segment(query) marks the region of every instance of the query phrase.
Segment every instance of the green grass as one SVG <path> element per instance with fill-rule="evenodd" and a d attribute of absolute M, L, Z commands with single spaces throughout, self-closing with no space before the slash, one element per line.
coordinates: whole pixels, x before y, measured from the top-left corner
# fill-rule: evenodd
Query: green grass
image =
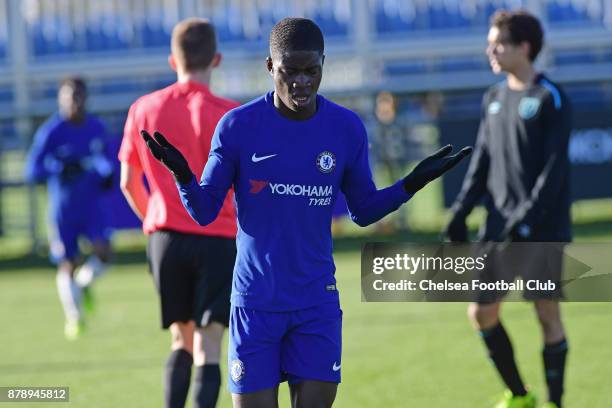
<path fill-rule="evenodd" d="M 98 313 L 90 319 L 86 335 L 79 342 L 69 343 L 63 339 L 63 314 L 56 294 L 54 272 L 43 257 L 27 257 L 31 242 L 28 235 L 28 197 L 23 187 L 2 190 L 1 208 L 6 225 L 5 236 L 0 238 L 0 386 L 69 386 L 72 407 L 154 407 L 162 405 L 161 375 L 169 344 L 169 334 L 159 329 L 158 300 L 144 259 L 142 235 L 138 231 L 119 233 L 114 243 L 122 250 L 110 272 L 97 285 Z M 363 241 L 403 240 L 410 241 L 436 240 L 445 221 L 445 214 L 440 204 L 441 184 L 434 183 L 402 208 L 411 232 L 390 236 L 377 235 L 393 229 L 393 221 L 361 230 L 347 222 L 344 231 L 350 238 L 336 243 L 337 276 L 344 310 L 342 380 L 335 406 L 342 408 L 383 407 L 389 408 L 412 407 L 487 407 L 502 388 L 488 360 L 480 340 L 469 326 L 465 315 L 466 303 L 362 303 L 360 293 L 360 255 L 355 249 Z M 612 349 L 611 303 L 571 303 L 563 307 L 571 348 L 566 386 L 568 407 L 611 407 Z M 542 397 L 546 395 L 541 366 L 541 338 L 531 305 L 523 303 L 510 303 L 504 306 L 504 321 L 513 338 L 520 367 L 527 382 Z M 576 203 L 573 208 L 576 235 L 580 241 L 612 241 L 611 199 Z M 40 236 L 44 243 L 44 188 L 39 188 L 37 207 Z M 16 159 L 4 166 L 10 176 L 21 174 Z M 472 229 L 481 222 L 483 213 L 479 210 L 468 220 Z M 230 396 L 223 391 L 219 408 L 230 407 Z M 289 405 L 284 385 L 281 389 L 281 408 Z M 33 404 L 60 407 L 67 404 Z"/>
<path fill-rule="evenodd" d="M 0 386 L 70 386 L 71 407 L 153 407 L 162 405 L 161 374 L 169 343 L 169 335 L 158 328 L 158 301 L 141 251 L 120 255 L 118 261 L 97 286 L 98 313 L 90 319 L 87 333 L 81 340 L 71 343 L 64 340 L 62 331 L 63 317 L 56 294 L 53 269 L 40 260 L 23 259 L 0 263 Z M 343 382 L 340 387 L 335 407 L 487 407 L 502 388 L 477 335 L 469 328 L 465 315 L 466 305 L 461 303 L 361 303 L 360 298 L 360 257 L 356 250 L 344 249 L 336 255 L 338 284 L 344 311 L 343 332 Z M 612 328 L 609 324 L 612 304 L 596 303 L 564 304 L 564 314 L 571 346 L 566 386 L 568 407 L 610 407 L 612 403 L 609 381 L 612 376 Z M 517 357 L 524 377 L 540 397 L 546 395 L 541 368 L 541 339 L 531 306 L 525 303 L 510 303 L 504 306 L 504 321 L 514 340 Z M 224 389 L 219 407 L 230 407 L 230 395 Z M 285 385 L 280 397 L 282 407 L 289 405 Z M 56 403 L 48 406 L 68 406 Z"/>

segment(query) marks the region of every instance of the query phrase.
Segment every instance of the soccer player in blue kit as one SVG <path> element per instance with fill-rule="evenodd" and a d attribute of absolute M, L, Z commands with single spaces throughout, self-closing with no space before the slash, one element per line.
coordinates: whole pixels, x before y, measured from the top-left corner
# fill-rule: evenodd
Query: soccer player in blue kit
<path fill-rule="evenodd" d="M 50 240 L 51 257 L 58 265 L 56 282 L 61 302 L 66 316 L 65 333 L 67 339 L 74 340 L 81 334 L 83 327 L 82 301 L 91 308 L 91 285 L 94 279 L 104 273 L 110 254 L 110 231 L 105 209 L 100 199 L 104 191 L 112 187 L 113 166 L 106 156 L 107 132 L 99 119 L 85 111 L 87 94 L 86 83 L 79 77 L 68 77 L 61 82 L 58 93 L 59 111 L 50 117 L 36 132 L 26 163 L 25 176 L 29 182 L 47 181 L 49 202 Z M 87 237 L 92 246 L 92 253 L 80 267 L 78 240 L 81 235 Z"/>
<path fill-rule="evenodd" d="M 365 129 L 358 115 L 316 94 L 322 78 L 324 39 L 319 27 L 311 20 L 300 18 L 286 18 L 275 24 L 270 35 L 270 55 L 265 62 L 274 82 L 274 91 L 227 113 L 217 125 L 207 165 L 198 184 L 182 155 L 158 131 L 151 137 L 145 128 L 142 134 L 152 154 L 174 174 L 184 207 L 199 224 L 204 225 L 214 220 L 228 190 L 234 185 L 238 216 L 237 257 L 234 271 L 228 356 L 230 389 L 235 408 L 278 407 L 278 384 L 288 379 L 293 407 L 331 407 L 340 379 L 342 314 L 334 275 L 335 269 L 332 254 L 331 222 L 334 203 L 339 192 L 344 192 L 353 221 L 362 226 L 375 222 L 398 208 L 420 189 L 452 167 L 472 151 L 467 148 L 450 157 L 452 146 L 447 146 L 418 164 L 412 173 L 388 188 L 376 190 L 368 163 L 368 142 Z"/>

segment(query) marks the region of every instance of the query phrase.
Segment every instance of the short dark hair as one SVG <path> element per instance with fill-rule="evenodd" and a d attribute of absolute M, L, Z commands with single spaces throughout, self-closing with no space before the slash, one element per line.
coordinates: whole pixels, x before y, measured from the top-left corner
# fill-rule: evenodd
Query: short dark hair
<path fill-rule="evenodd" d="M 59 84 L 59 89 L 63 88 L 64 86 L 68 86 L 72 88 L 74 90 L 79 90 L 83 92 L 83 93 L 87 93 L 87 87 L 85 82 L 83 78 L 78 76 L 69 76 L 62 79 Z"/>
<path fill-rule="evenodd" d="M 269 44 L 271 57 L 289 51 L 317 51 L 322 54 L 324 53 L 324 40 L 323 35 L 319 27 L 311 20 L 304 18 L 287 17 L 281 20 L 271 29 Z"/>
<path fill-rule="evenodd" d="M 510 11 L 506 10 L 498 10 L 491 16 L 491 26 L 501 29 L 507 28 L 510 38 L 512 44 L 517 45 L 523 42 L 529 43 L 530 47 L 529 60 L 534 61 L 542 49 L 544 36 L 542 27 L 538 19 L 527 11 L 523 10 Z"/>
<path fill-rule="evenodd" d="M 206 19 L 200 18 L 190 18 L 179 22 L 175 26 L 172 33 L 171 44 L 171 51 L 177 63 L 187 71 L 192 71 L 206 69 L 211 63 L 217 51 L 216 36 L 215 28 L 211 22 Z"/>

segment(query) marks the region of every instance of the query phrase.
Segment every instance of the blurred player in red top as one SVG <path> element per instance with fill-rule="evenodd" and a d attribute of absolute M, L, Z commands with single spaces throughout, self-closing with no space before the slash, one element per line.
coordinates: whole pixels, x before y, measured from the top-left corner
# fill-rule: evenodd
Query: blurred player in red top
<path fill-rule="evenodd" d="M 216 49 L 216 36 L 214 28 L 206 19 L 189 19 L 178 23 L 173 30 L 169 63 L 177 75 L 177 82 L 166 88 L 141 97 L 130 107 L 119 157 L 121 164 L 121 187 L 131 207 L 143 222 L 143 231 L 149 236 L 147 253 L 151 272 L 161 299 L 162 328 L 170 328 L 172 336 L 172 350 L 166 365 L 164 381 L 165 407 L 183 407 L 188 393 L 192 364 L 196 365 L 193 394 L 195 407 L 210 408 L 216 405 L 220 384 L 220 344 L 224 329 L 228 326 L 232 275 L 235 258 L 236 219 L 232 194 L 228 194 L 216 221 L 205 227 L 196 224 L 182 206 L 172 175 L 150 155 L 139 133 L 141 129 L 158 130 L 185 154 L 190 166 L 197 174 L 201 174 L 207 159 L 213 133 L 219 119 L 229 110 L 239 105 L 235 102 L 212 95 L 208 87 L 212 71 L 222 60 Z M 144 185 L 143 174 L 147 179 L 149 190 Z"/>

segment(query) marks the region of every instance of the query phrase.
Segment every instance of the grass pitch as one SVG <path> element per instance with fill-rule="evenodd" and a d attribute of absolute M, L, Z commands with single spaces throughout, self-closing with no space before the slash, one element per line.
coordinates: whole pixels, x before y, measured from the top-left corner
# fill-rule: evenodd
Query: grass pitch
<path fill-rule="evenodd" d="M 0 386 L 70 386 L 70 404 L 19 404 L 15 406 L 130 407 L 162 407 L 162 370 L 169 348 L 169 334 L 160 330 L 157 297 L 141 251 L 128 257 L 123 255 L 96 287 L 98 303 L 97 313 L 88 319 L 88 329 L 83 338 L 75 342 L 67 342 L 63 336 L 63 314 L 56 294 L 53 268 L 40 262 L 2 262 L 0 266 Z M 494 397 L 503 390 L 478 336 L 469 326 L 465 316 L 466 303 L 362 303 L 360 299 L 360 256 L 358 251 L 346 250 L 336 255 L 338 284 L 344 311 L 342 381 L 335 406 L 340 408 L 379 407 L 399 408 L 406 407 L 490 407 Z M 609 382 L 612 377 L 612 328 L 609 324 L 612 313 L 612 303 L 573 303 L 564 305 L 563 311 L 569 335 L 570 349 L 566 388 L 566 407 L 612 407 L 612 398 Z M 523 377 L 542 399 L 546 392 L 541 365 L 541 337 L 531 304 L 513 303 L 504 306 L 503 318 L 512 338 Z M 219 407 L 231 407 L 230 395 L 223 388 Z M 289 406 L 286 386 L 281 386 L 280 407 Z M 227 369 L 223 361 L 224 385 Z"/>

